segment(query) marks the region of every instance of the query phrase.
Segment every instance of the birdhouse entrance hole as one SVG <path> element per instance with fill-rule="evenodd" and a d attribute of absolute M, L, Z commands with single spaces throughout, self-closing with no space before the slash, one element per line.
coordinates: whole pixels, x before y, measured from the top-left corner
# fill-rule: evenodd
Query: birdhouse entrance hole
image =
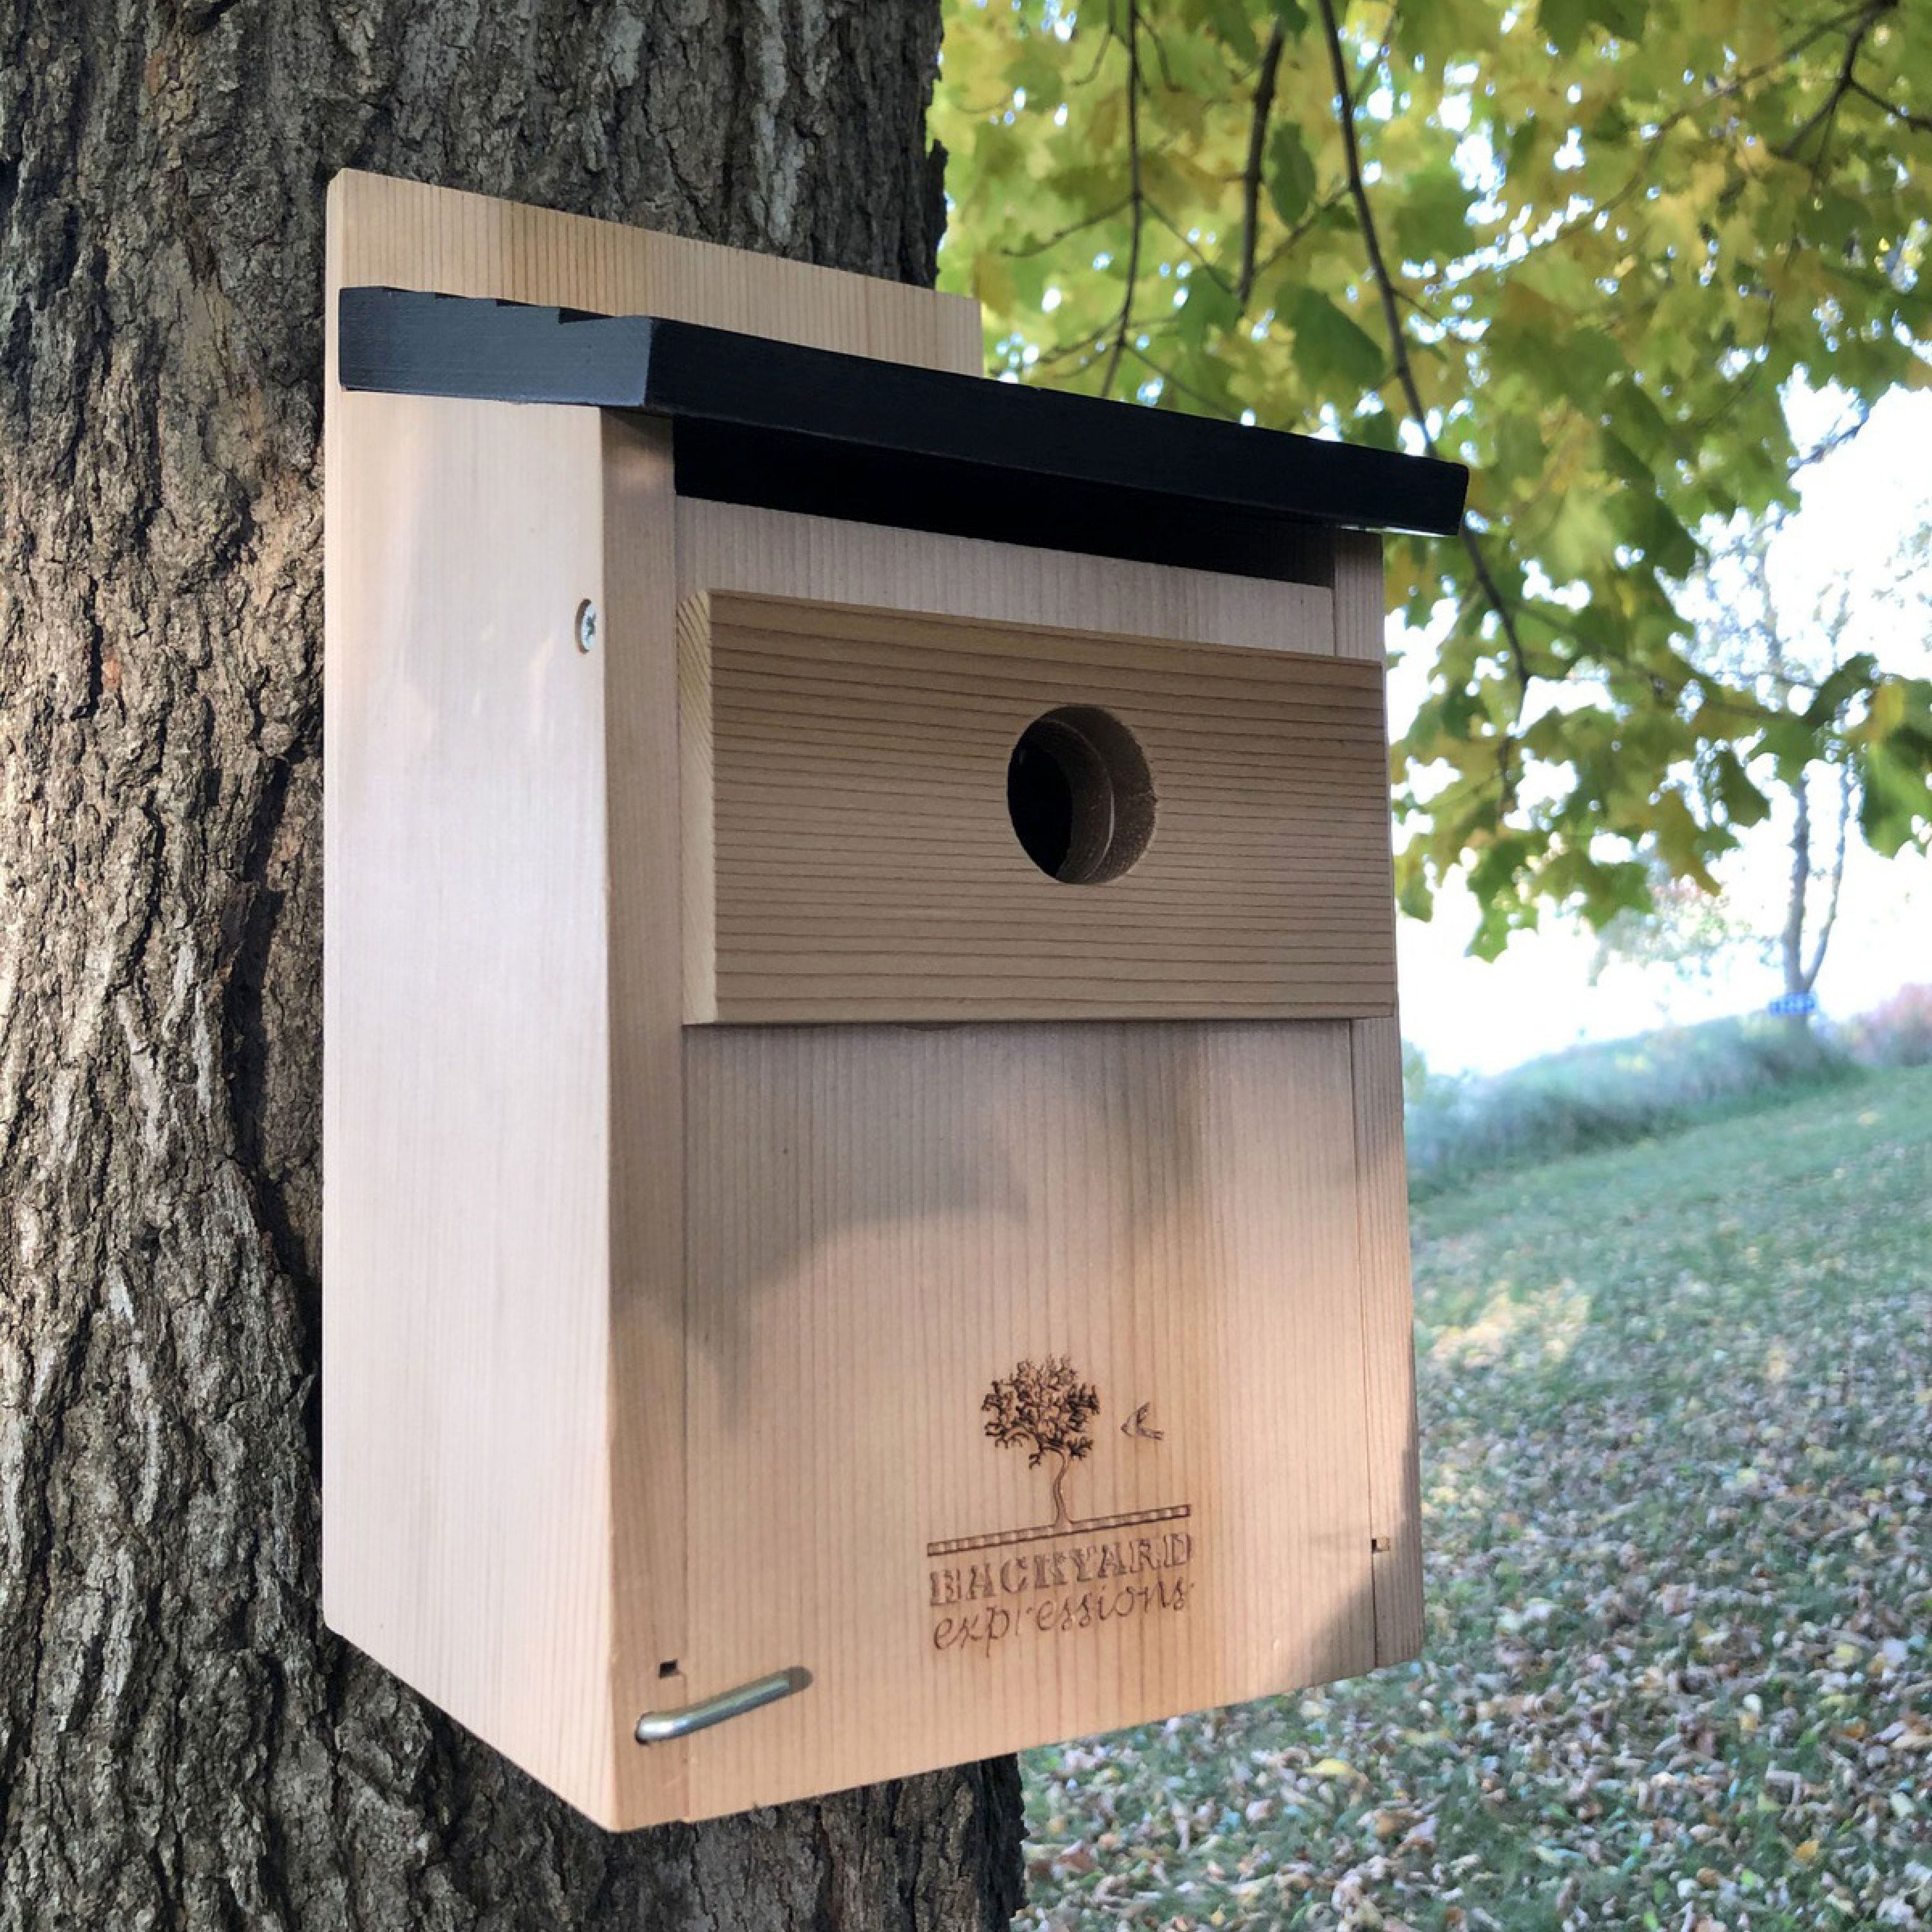
<path fill-rule="evenodd" d="M 1124 873 L 1145 851 L 1154 830 L 1156 800 L 1149 766 L 1133 734 L 1118 718 L 1097 706 L 1078 706 L 1057 708 L 1030 723 L 1015 744 L 1008 765 L 1006 802 L 1018 843 L 1039 868 L 1063 884 L 1102 884 Z"/>

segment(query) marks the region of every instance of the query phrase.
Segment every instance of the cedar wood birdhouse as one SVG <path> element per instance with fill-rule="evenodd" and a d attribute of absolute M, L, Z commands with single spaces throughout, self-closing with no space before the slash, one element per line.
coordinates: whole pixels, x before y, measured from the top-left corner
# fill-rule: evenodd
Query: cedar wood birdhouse
<path fill-rule="evenodd" d="M 1422 1628 L 1377 531 L 1456 530 L 1466 478 L 1456 466 L 984 380 L 976 307 L 956 298 L 367 175 L 332 185 L 328 252 L 324 1608 L 329 1624 L 593 1818 L 616 1828 L 724 1814 L 1304 1686 L 1415 1655 Z"/>

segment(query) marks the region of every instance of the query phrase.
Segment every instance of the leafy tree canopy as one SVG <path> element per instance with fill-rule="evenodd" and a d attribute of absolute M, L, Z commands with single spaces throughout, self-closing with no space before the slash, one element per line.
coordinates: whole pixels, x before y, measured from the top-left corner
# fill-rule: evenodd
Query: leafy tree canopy
<path fill-rule="evenodd" d="M 1391 544 L 1391 595 L 1408 622 L 1442 638 L 1426 698 L 1397 751 L 1402 903 L 1425 916 L 1442 880 L 1461 871 L 1485 909 L 1478 947 L 1491 952 L 1553 900 L 1599 922 L 1648 899 L 1648 854 L 1698 882 L 1765 807 L 1752 768 L 1798 771 L 1828 739 L 1857 762 L 1863 832 L 1882 850 L 1924 838 L 1932 820 L 1932 687 L 1856 652 L 1821 685 L 1773 699 L 1691 652 L 1681 586 L 1697 572 L 1709 520 L 1760 514 L 1793 498 L 1794 451 L 1780 393 L 1794 376 L 1868 404 L 1893 386 L 1932 380 L 1932 290 L 1923 273 L 1932 202 L 1932 34 L 1910 34 L 1900 0 L 951 0 L 934 128 L 951 153 L 944 277 L 984 303 L 994 367 L 1018 377 L 1454 458 L 1474 471 L 1464 539 Z"/>
<path fill-rule="evenodd" d="M 1069 1357 L 1048 1358 L 1042 1363 L 1022 1360 L 1010 1377 L 997 1378 L 982 1402 L 985 1434 L 1001 1446 L 1030 1445 L 1030 1466 L 1036 1466 L 1049 1454 L 1069 1460 L 1083 1460 L 1093 1448 L 1088 1428 L 1100 1408 L 1098 1394 L 1094 1385 L 1082 1381 Z"/>

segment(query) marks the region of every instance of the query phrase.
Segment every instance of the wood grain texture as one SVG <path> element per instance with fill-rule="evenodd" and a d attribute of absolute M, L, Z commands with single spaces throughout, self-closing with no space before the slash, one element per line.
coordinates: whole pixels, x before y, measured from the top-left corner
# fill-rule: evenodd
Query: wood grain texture
<path fill-rule="evenodd" d="M 794 1663 L 815 1673 L 805 1694 L 691 1741 L 691 1802 L 698 1816 L 1285 1690 L 1366 1669 L 1373 1657 L 1350 1048 L 1345 1024 L 706 1029 L 688 1035 L 692 1606 L 686 1675 L 697 1696 Z M 1066 1474 L 1067 1528 L 1053 1535 L 1050 1462 L 988 1439 L 982 1400 L 1019 1362 L 1063 1357 L 1098 1394 L 1090 1450 Z"/>
<path fill-rule="evenodd" d="M 612 1816 L 614 1754 L 608 1744 L 610 1562 L 608 1053 L 602 666 L 577 650 L 572 622 L 578 598 L 602 596 L 598 420 L 592 412 L 417 399 L 340 397 L 331 463 L 325 988 L 324 1612 L 328 1622 L 592 1816 Z"/>
<path fill-rule="evenodd" d="M 1357 1021 L 1351 1029 L 1363 1272 L 1363 1308 L 1371 1504 L 1375 1528 L 1375 1616 L 1378 1664 L 1405 1660 L 1420 1654 L 1424 1634 L 1418 1417 L 1415 1404 L 1413 1315 L 1399 1017 L 1390 1015 Z M 1379 664 L 1384 661 L 1384 594 L 1381 539 L 1372 535 L 1346 532 L 1336 539 L 1335 584 L 1337 649 L 1346 656 Z"/>
<path fill-rule="evenodd" d="M 688 1036 L 692 1616 L 687 1668 L 694 1695 L 793 1663 L 820 1673 L 806 1695 L 693 1742 L 690 1798 L 697 1814 L 918 1762 L 1070 1734 L 1359 1670 L 1384 1652 L 1376 1576 L 1402 1560 L 1372 1552 L 1366 1355 L 1378 1269 L 1407 1258 L 1363 1243 L 1390 1226 L 1361 1210 L 1358 1024 L 1181 1022 L 1135 1024 L 698 1028 Z M 868 531 L 820 519 L 680 505 L 680 588 L 778 591 L 1017 622 L 1130 626 L 1153 609 L 1170 636 L 1246 647 L 1335 648 L 1332 606 L 1322 591 L 1092 568 L 1084 560 Z M 1020 1359 L 1072 1358 L 1102 1398 L 1092 1452 L 1067 1478 L 1076 1521 L 1168 1508 L 1190 1486 L 1211 1499 L 1186 1518 L 1197 1621 L 1154 1617 L 1079 1624 L 1073 1550 L 1163 1533 L 1161 1522 L 993 1546 L 994 1598 L 934 1604 L 935 1570 L 969 1572 L 980 1550 L 929 1556 L 914 1576 L 911 1551 L 1049 1520 L 1044 1471 L 986 1439 L 978 1401 Z M 1052 1599 L 1056 1618 L 954 1648 L 962 1615 Z M 1019 1557 L 1048 1559 L 1019 1594 L 999 1588 Z M 1121 1432 L 1144 1402 L 1159 1442 Z"/>
<path fill-rule="evenodd" d="M 329 293 L 332 322 L 335 290 L 344 286 L 382 286 L 578 308 L 602 314 L 646 314 L 815 346 L 977 375 L 984 365 L 977 304 L 967 298 L 650 230 L 351 170 L 331 182 L 331 220 L 352 248 Z"/>
<path fill-rule="evenodd" d="M 812 741 L 721 712 L 710 626 L 698 657 L 711 729 L 678 739 L 676 598 L 690 590 L 886 607 L 865 637 L 760 624 L 757 647 L 844 720 L 831 747 L 890 764 L 893 746 L 862 738 L 924 626 L 974 642 L 923 707 L 940 739 L 985 716 L 998 679 L 1038 681 L 1054 649 L 1150 694 L 1145 746 L 1220 689 L 1313 706 L 1294 727 L 1353 746 L 1358 806 L 1318 817 L 1388 914 L 1378 671 L 1334 656 L 1369 620 L 1361 570 L 1310 550 L 1311 584 L 1258 584 L 671 500 L 662 430 L 567 412 L 331 391 L 326 1612 L 338 1628 L 595 1816 L 620 1827 L 720 1814 L 1353 1672 L 1402 1652 L 1408 1543 L 1370 1553 L 1409 1498 L 1390 1460 L 1408 1370 L 1393 1023 L 1243 1020 L 685 1028 L 680 884 L 734 733 L 797 756 Z M 374 213 L 344 227 L 333 274 L 593 307 L 651 306 L 624 278 L 673 274 L 658 257 L 585 262 L 614 238 L 497 213 L 469 231 L 463 203 L 346 181 L 337 206 Z M 1019 1364 L 1066 1358 L 1096 1392 L 1090 1451 L 1071 1462 L 1056 1526 L 1050 1466 L 985 1436 L 984 1397 Z M 818 1674 L 810 1691 L 668 1751 L 629 1742 L 636 1716 L 794 1664 Z M 762 322 L 729 256 L 710 321 L 856 348 L 902 326 L 855 323 L 817 281 Z M 913 311 L 919 353 L 953 355 L 944 311 Z M 599 649 L 578 653 L 571 626 L 581 596 L 602 604 Z M 962 1636 L 983 1600 L 1010 1606 L 1007 1630 Z M 1246 695 L 1230 758 L 1259 763 Z M 1251 862 L 1238 838 L 1200 862 Z M 711 850 L 740 836 L 718 812 Z"/>
<path fill-rule="evenodd" d="M 575 411 L 344 393 L 333 382 L 334 292 L 375 282 L 614 310 L 638 310 L 949 368 L 977 368 L 976 310 L 955 298 L 351 171 L 330 188 L 327 620 L 326 1008 L 324 1612 L 331 1624 L 602 1823 L 623 1828 L 683 1815 L 682 1750 L 637 1748 L 630 1730 L 646 1706 L 677 1702 L 685 1586 L 674 580 L 668 455 L 662 431 Z M 584 596 L 602 608 L 600 650 L 579 653 L 572 621 Z"/>
<path fill-rule="evenodd" d="M 1393 912 L 1388 895 L 1384 736 L 1380 668 L 1309 653 L 1246 650 L 722 593 L 682 606 L 688 808 L 686 1017 L 742 1022 L 1014 1018 L 1342 1017 L 1387 1011 L 1393 1000 Z M 1101 884 L 1067 884 L 1042 872 L 1022 848 L 1007 809 L 1007 764 L 1021 734 L 1045 712 L 1096 706 L 1127 728 L 1145 756 L 1158 798 L 1150 843 L 1129 871 Z"/>
<path fill-rule="evenodd" d="M 598 649 L 606 679 L 606 789 L 609 830 L 610 1090 L 613 1124 L 609 1192 L 612 1394 L 610 1418 L 612 1654 L 608 1729 L 616 1764 L 617 1817 L 632 1820 L 681 1816 L 686 1810 L 685 1747 L 676 1743 L 640 1750 L 632 1730 L 642 1711 L 683 1702 L 686 1593 L 683 1096 L 680 925 L 670 914 L 680 889 L 671 460 L 669 427 L 610 416 L 603 418 L 604 597 Z"/>
<path fill-rule="evenodd" d="M 832 518 L 683 499 L 676 506 L 680 598 L 720 590 L 860 604 L 896 605 L 939 615 L 1102 630 L 1175 640 L 1327 652 L 1333 650 L 1334 596 L 1330 587 L 1334 532 L 1306 532 L 1298 561 L 1309 581 L 1288 583 L 841 521 Z"/>

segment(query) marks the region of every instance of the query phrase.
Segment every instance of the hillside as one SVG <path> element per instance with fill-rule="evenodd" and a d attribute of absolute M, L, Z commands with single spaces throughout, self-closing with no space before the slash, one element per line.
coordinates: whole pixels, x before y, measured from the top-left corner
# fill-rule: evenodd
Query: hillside
<path fill-rule="evenodd" d="M 1703 1931 L 1932 1924 L 1932 1067 L 1870 1076 L 1634 1146 L 1514 1170 L 1422 1202 L 1414 1220 L 1430 1627 L 1424 1664 L 1317 1694 L 1035 1754 L 1028 1765 L 1036 1924 L 1056 1926 L 1545 1928 L 1601 1925 Z"/>

